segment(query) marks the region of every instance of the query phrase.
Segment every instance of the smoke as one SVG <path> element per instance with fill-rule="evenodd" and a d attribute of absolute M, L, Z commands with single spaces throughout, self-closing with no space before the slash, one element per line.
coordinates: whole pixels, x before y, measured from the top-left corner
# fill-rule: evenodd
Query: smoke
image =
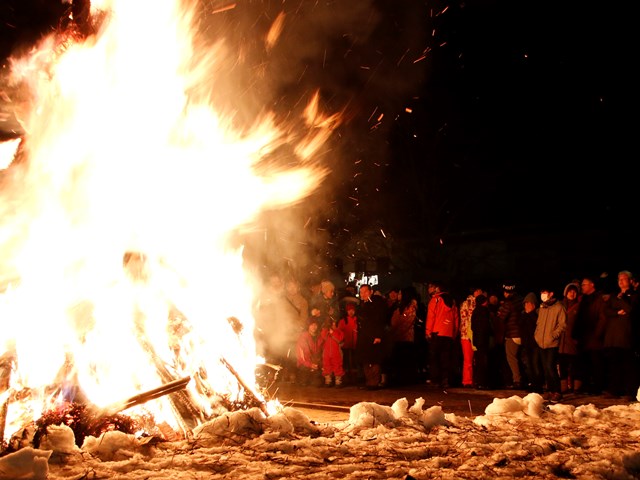
<path fill-rule="evenodd" d="M 354 229 L 354 223 L 367 225 L 369 217 L 379 215 L 369 207 L 377 207 L 377 196 L 388 175 L 390 162 L 389 133 L 412 99 L 418 96 L 427 73 L 431 13 L 422 2 L 412 0 L 400 2 L 363 0 L 352 2 L 303 0 L 295 2 L 237 2 L 234 8 L 221 11 L 222 2 L 205 2 L 201 26 L 202 38 L 208 43 L 222 37 L 233 51 L 228 58 L 227 75 L 212 86 L 211 94 L 222 107 L 234 112 L 237 122 L 248 124 L 267 107 L 284 119 L 295 124 L 309 99 L 316 91 L 320 91 L 321 107 L 327 113 L 340 112 L 344 120 L 317 159 L 332 171 L 319 189 L 302 204 L 269 217 L 270 238 L 289 239 L 280 247 L 291 254 L 291 249 L 284 246 L 301 245 L 306 252 L 305 264 L 340 255 L 335 237 L 342 231 Z M 270 160 L 286 165 L 297 160 L 285 149 L 280 149 Z"/>
<path fill-rule="evenodd" d="M 298 244 L 303 263 L 315 263 L 318 257 L 335 256 L 331 240 L 342 228 L 351 229 L 351 221 L 365 223 L 371 209 L 361 207 L 377 203 L 377 193 L 387 177 L 390 163 L 389 132 L 412 98 L 418 96 L 427 71 L 425 55 L 429 50 L 430 12 L 422 1 L 412 0 L 397 2 L 382 0 L 329 1 L 301 0 L 294 2 L 203 0 L 198 2 L 198 34 L 194 63 L 207 55 L 216 55 L 223 75 L 212 78 L 210 83 L 194 85 L 189 93 L 195 98 L 209 97 L 220 111 L 231 116 L 239 128 L 250 128 L 259 116 L 267 112 L 274 112 L 280 120 L 289 124 L 292 138 L 302 134 L 296 127 L 300 122 L 303 110 L 316 92 L 320 93 L 320 108 L 325 114 L 341 113 L 343 122 L 315 158 L 332 172 L 315 193 L 303 203 L 263 218 L 263 224 L 257 228 L 259 237 L 267 236 L 272 239 L 287 239 L 277 249 L 289 252 L 278 261 L 287 262 L 294 254 L 290 247 Z M 54 0 L 49 0 L 46 9 L 30 9 L 37 21 L 29 22 L 27 13 L 20 8 L 12 10 L 14 30 L 11 39 L 37 39 L 36 28 L 43 34 L 61 26 L 60 14 L 69 6 Z M 285 143 L 264 160 L 274 167 L 288 168 L 301 162 Z M 255 258 L 268 256 L 269 263 L 279 260 L 271 252 L 254 254 Z M 146 17 L 139 18 L 142 32 Z M 266 243 L 261 240 L 253 241 L 254 245 Z"/>

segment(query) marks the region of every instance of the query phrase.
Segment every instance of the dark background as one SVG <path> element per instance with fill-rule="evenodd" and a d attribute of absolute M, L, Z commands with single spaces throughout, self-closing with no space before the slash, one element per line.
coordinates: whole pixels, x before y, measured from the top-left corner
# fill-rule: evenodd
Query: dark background
<path fill-rule="evenodd" d="M 321 160 L 332 169 L 329 178 L 310 199 L 284 212 L 268 212 L 262 225 L 270 240 L 253 242 L 253 258 L 269 267 L 292 263 L 289 245 L 302 243 L 307 248 L 293 264 L 302 274 L 326 275 L 329 268 L 339 274 L 354 270 L 382 274 L 387 285 L 442 279 L 461 290 L 476 282 L 491 287 L 508 278 L 528 286 L 551 280 L 561 286 L 575 277 L 640 267 L 636 238 L 637 148 L 632 141 L 637 113 L 631 107 L 636 88 L 629 13 L 621 3 L 503 1 L 477 0 L 462 2 L 399 0 L 305 1 L 239 1 L 234 8 L 220 12 L 230 1 L 200 1 L 200 28 L 203 38 L 228 37 L 243 55 L 227 80 L 216 82 L 220 102 L 236 109 L 240 101 L 248 123 L 265 104 L 285 119 L 293 116 L 314 89 L 320 88 L 323 110 L 343 112 L 344 123 L 335 133 Z M 67 27 L 66 6 L 55 0 L 5 0 L 0 8 L 2 58 L 32 44 L 40 35 Z M 263 39 L 278 13 L 285 11 L 287 20 L 278 44 L 267 52 Z M 293 162 L 285 151 L 277 161 Z M 226 95 L 240 86 L 243 95 Z"/>

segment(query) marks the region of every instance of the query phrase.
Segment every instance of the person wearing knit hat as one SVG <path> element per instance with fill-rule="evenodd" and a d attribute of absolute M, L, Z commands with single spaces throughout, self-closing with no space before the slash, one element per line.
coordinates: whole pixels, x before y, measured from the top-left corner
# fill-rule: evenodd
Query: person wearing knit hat
<path fill-rule="evenodd" d="M 511 372 L 512 382 L 507 388 L 519 390 L 522 389 L 522 382 L 519 353 L 521 342 L 521 336 L 519 324 L 519 319 L 522 308 L 522 297 L 517 293 L 515 283 L 507 282 L 502 285 L 504 300 L 498 309 L 497 315 L 499 320 L 504 326 L 504 343 L 505 353 L 508 365 Z"/>
<path fill-rule="evenodd" d="M 543 375 L 540 360 L 539 348 L 534 337 L 538 315 L 538 300 L 535 292 L 529 292 L 525 297 L 523 301 L 523 310 L 520 316 L 520 331 L 522 340 L 521 351 L 521 357 L 523 362 L 526 379 L 526 389 L 530 392 L 542 393 Z"/>
<path fill-rule="evenodd" d="M 535 309 L 538 305 L 537 298 L 534 292 L 529 292 L 524 298 L 523 303 L 523 307 L 526 302 L 531 303 L 534 307 Z"/>
<path fill-rule="evenodd" d="M 565 394 L 576 390 L 580 390 L 582 386 L 582 381 L 577 377 L 578 371 L 578 353 L 577 342 L 573 337 L 573 330 L 580 306 L 579 294 L 580 288 L 579 283 L 571 282 L 565 286 L 562 302 L 567 313 L 567 325 L 565 330 L 560 337 L 558 365 L 561 385 L 561 393 Z"/>

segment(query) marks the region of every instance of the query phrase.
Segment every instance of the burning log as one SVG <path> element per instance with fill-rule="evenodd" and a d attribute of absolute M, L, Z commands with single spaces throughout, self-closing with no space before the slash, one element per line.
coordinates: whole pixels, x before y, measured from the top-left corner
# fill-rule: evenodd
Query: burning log
<path fill-rule="evenodd" d="M 259 399 L 255 393 L 248 387 L 237 372 L 229 362 L 223 357 L 221 357 L 220 360 L 223 365 L 232 373 L 238 382 L 245 392 L 246 396 L 248 396 L 251 401 L 260 408 L 263 413 L 267 416 L 269 415 L 267 409 L 265 402 Z"/>
<path fill-rule="evenodd" d="M 45 412 L 35 423 L 32 430 L 33 437 L 29 441 L 28 428 L 23 432 L 22 437 L 12 438 L 7 451 L 16 451 L 30 444 L 39 449 L 41 438 L 46 435 L 48 426 L 64 424 L 71 428 L 74 434 L 76 445 L 81 447 L 86 437 L 91 436 L 98 437 L 107 431 L 116 430 L 126 433 L 132 434 L 141 429 L 140 422 L 133 418 L 119 413 L 127 409 L 176 392 L 185 388 L 192 377 L 185 377 L 178 380 L 141 393 L 102 409 L 90 405 L 77 402 L 67 403 Z"/>
<path fill-rule="evenodd" d="M 181 379 L 168 383 L 156 388 L 133 396 L 124 401 L 108 407 L 104 410 L 104 414 L 111 415 L 118 413 L 132 407 L 143 404 L 151 400 L 159 398 L 166 395 L 174 393 L 185 388 L 191 379 L 192 377 L 188 376 Z"/>

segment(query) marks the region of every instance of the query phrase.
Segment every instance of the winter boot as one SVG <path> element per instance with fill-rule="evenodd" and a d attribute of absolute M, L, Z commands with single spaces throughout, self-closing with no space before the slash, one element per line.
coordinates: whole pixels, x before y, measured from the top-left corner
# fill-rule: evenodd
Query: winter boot
<path fill-rule="evenodd" d="M 573 380 L 573 392 L 576 393 L 583 393 L 583 382 L 580 380 L 576 380 Z"/>
<path fill-rule="evenodd" d="M 335 387 L 338 388 L 342 388 L 343 386 L 343 377 L 341 376 L 336 376 L 335 379 Z"/>
<path fill-rule="evenodd" d="M 332 376 L 330 375 L 325 375 L 324 377 L 325 381 L 324 386 L 327 387 L 331 387 L 332 385 Z"/>

